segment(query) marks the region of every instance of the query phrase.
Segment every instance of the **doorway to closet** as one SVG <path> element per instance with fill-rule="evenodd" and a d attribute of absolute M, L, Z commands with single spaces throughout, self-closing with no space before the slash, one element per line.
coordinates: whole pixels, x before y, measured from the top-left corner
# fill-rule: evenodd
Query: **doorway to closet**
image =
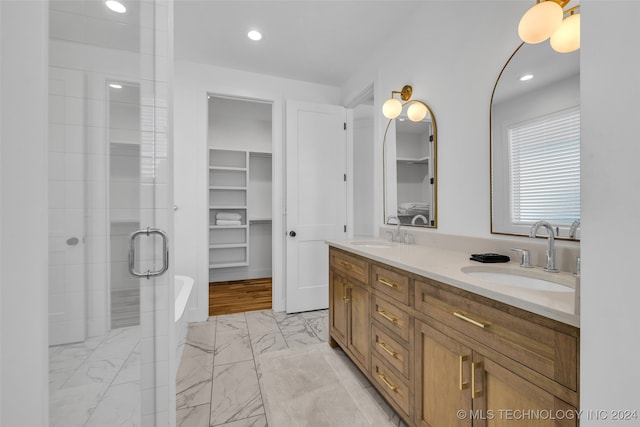
<path fill-rule="evenodd" d="M 232 98 L 216 95 L 208 95 L 208 186 L 209 298 L 209 316 L 272 308 L 272 193 L 272 103 L 262 101 Z"/>

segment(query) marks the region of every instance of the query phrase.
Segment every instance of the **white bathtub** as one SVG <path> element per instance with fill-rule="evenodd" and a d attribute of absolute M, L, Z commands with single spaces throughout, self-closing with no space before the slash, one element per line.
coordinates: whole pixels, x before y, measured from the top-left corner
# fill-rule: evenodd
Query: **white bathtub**
<path fill-rule="evenodd" d="M 176 275 L 174 284 L 175 294 L 175 322 L 176 344 L 176 367 L 179 366 L 180 361 L 186 338 L 188 326 L 188 320 L 185 315 L 189 308 L 190 304 L 192 291 L 194 286 L 194 279 L 187 276 Z"/>

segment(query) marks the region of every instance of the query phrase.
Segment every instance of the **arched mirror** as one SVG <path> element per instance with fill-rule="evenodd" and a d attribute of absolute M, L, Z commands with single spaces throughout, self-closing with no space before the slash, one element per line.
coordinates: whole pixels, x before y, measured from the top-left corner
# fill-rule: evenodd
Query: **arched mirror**
<path fill-rule="evenodd" d="M 556 53 L 547 43 L 520 45 L 509 59 L 497 79 L 492 96 L 490 113 L 491 183 L 491 232 L 497 234 L 528 235 L 532 224 L 542 219 L 551 223 L 559 238 L 578 238 L 580 213 L 580 134 L 579 51 L 568 53 Z"/>
<path fill-rule="evenodd" d="M 413 100 L 404 104 L 401 113 L 394 119 L 389 120 L 385 133 L 383 143 L 384 216 L 384 224 L 399 224 L 405 226 L 428 227 L 433 228 L 437 226 L 436 155 L 436 121 L 431 109 L 421 101 Z M 416 121 L 410 120 L 407 114 L 411 107 L 412 103 L 418 103 L 426 108 L 427 114 L 420 120 Z"/>

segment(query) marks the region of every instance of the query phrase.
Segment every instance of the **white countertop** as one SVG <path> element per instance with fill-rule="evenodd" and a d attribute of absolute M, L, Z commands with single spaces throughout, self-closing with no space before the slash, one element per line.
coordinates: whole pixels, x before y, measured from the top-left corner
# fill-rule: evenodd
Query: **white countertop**
<path fill-rule="evenodd" d="M 409 245 L 394 243 L 392 247 L 379 247 L 357 246 L 346 240 L 329 240 L 327 244 L 398 268 L 425 277 L 541 315 L 580 328 L 580 317 L 574 313 L 575 297 L 575 277 L 569 272 L 551 273 L 545 272 L 539 267 L 528 269 L 521 268 L 517 262 L 487 264 L 471 261 L 469 253 L 419 245 Z M 476 267 L 495 271 L 510 272 L 553 281 L 567 286 L 567 292 L 556 292 L 535 290 L 502 285 L 470 276 L 461 270 Z M 378 239 L 371 239 L 371 242 L 383 242 Z M 360 242 L 366 239 L 356 239 Z"/>

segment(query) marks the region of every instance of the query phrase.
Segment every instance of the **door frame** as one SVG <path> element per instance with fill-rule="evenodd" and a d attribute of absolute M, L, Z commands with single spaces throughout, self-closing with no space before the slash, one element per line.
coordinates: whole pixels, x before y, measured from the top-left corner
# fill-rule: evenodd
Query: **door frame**
<path fill-rule="evenodd" d="M 272 188 L 272 266 L 272 311 L 284 311 L 284 257 L 285 242 L 284 221 L 284 204 L 285 200 L 284 193 L 284 143 L 283 128 L 280 124 L 284 123 L 283 111 L 284 101 L 275 97 L 251 97 L 233 94 L 232 92 L 213 91 L 205 90 L 204 94 L 205 98 L 205 133 L 206 137 L 202 151 L 203 158 L 208 159 L 209 142 L 208 137 L 208 97 L 215 97 L 241 101 L 267 103 L 271 105 L 271 110 Z M 208 259 L 209 255 L 208 242 L 208 235 L 202 243 L 204 244 L 203 251 L 205 255 L 202 268 L 206 268 L 206 273 L 203 277 L 209 278 Z M 204 170 L 204 174 L 201 182 L 208 189 L 208 170 Z M 204 210 L 207 214 L 204 224 L 208 224 L 208 204 Z M 207 297 L 202 301 L 208 301 L 208 295 L 203 295 Z M 208 294 L 208 285 L 204 292 Z"/>

